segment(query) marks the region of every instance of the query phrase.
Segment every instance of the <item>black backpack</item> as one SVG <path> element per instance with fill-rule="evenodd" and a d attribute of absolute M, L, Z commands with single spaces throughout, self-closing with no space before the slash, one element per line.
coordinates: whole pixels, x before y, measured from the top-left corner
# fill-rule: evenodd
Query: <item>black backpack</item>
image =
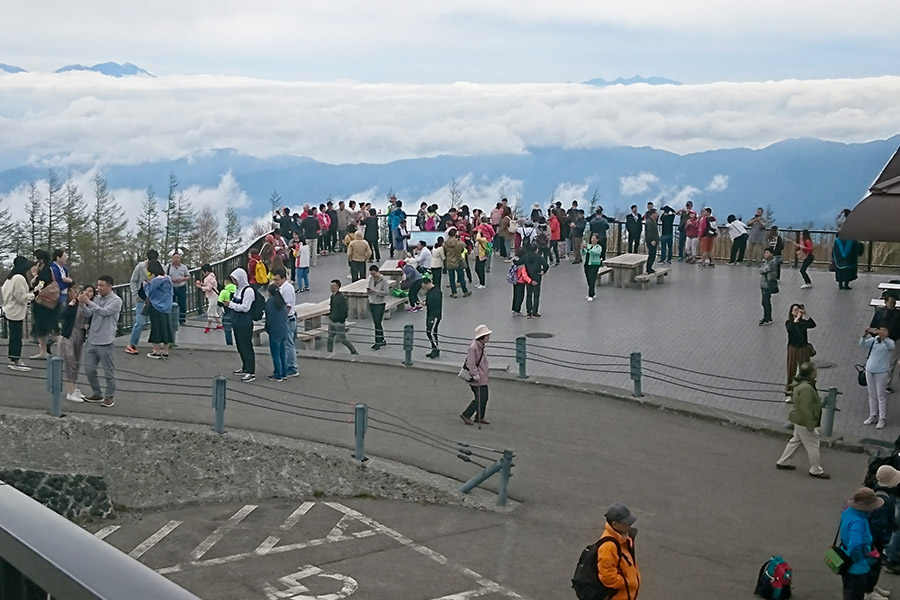
<path fill-rule="evenodd" d="M 607 587 L 600 582 L 598 570 L 598 550 L 603 543 L 612 542 L 616 547 L 619 560 L 621 560 L 621 549 L 617 540 L 606 535 L 592 545 L 586 547 L 580 555 L 571 583 L 579 600 L 607 600 L 616 594 L 616 590 Z"/>
<path fill-rule="evenodd" d="M 252 321 L 259 321 L 263 318 L 266 300 L 260 290 L 254 290 L 254 298 L 249 311 L 249 315 Z"/>
<path fill-rule="evenodd" d="M 876 474 L 879 467 L 883 465 L 888 465 L 900 470 L 900 436 L 895 440 L 893 449 L 888 453 L 883 455 L 880 450 L 876 455 L 870 457 L 865 477 L 863 482 L 863 486 L 873 489 L 877 487 Z"/>

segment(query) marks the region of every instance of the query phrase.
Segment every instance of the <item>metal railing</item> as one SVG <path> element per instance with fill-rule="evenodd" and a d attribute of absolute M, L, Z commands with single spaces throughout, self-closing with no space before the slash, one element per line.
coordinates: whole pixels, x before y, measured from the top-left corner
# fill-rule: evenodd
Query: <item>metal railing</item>
<path fill-rule="evenodd" d="M 0 599 L 42 600 L 198 600 L 197 597 L 7 484 L 0 482 Z"/>

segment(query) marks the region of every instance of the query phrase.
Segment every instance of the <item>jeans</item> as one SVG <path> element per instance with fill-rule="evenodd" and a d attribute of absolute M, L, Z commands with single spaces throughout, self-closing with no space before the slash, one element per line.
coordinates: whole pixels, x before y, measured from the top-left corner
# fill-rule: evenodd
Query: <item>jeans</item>
<path fill-rule="evenodd" d="M 500 235 L 495 235 L 493 242 L 495 248 L 502 258 L 506 258 L 508 255 L 506 243 L 506 239 Z"/>
<path fill-rule="evenodd" d="M 97 345 L 86 343 L 84 347 L 83 362 L 86 375 L 94 396 L 102 396 L 106 398 L 113 398 L 116 391 L 116 382 L 113 344 Z M 106 385 L 106 393 L 102 394 L 97 371 L 98 365 L 103 367 Z"/>
<path fill-rule="evenodd" d="M 845 573 L 841 576 L 842 580 L 843 600 L 864 600 L 870 577 L 870 573 L 856 574 Z"/>
<path fill-rule="evenodd" d="M 386 345 L 382 322 L 385 311 L 385 304 L 374 304 L 370 303 L 369 306 L 371 315 L 372 315 L 375 334 L 375 345 Z"/>
<path fill-rule="evenodd" d="M 147 315 L 143 315 L 143 308 L 145 304 L 145 301 L 140 299 L 135 299 L 135 319 L 130 338 L 129 345 L 136 347 L 139 343 L 141 334 L 146 325 L 148 320 Z"/>
<path fill-rule="evenodd" d="M 761 302 L 763 309 L 763 321 L 771 321 L 772 319 L 771 292 L 767 289 L 761 289 Z"/>
<path fill-rule="evenodd" d="M 551 241 L 550 245 L 550 249 L 552 250 L 555 260 L 555 264 L 559 264 L 560 260 L 559 245 L 559 240 L 555 241 Z"/>
<path fill-rule="evenodd" d="M 284 341 L 284 365 L 283 375 L 292 374 L 298 372 L 296 348 L 297 320 L 295 316 L 288 317 L 288 334 Z"/>
<path fill-rule="evenodd" d="M 281 379 L 285 378 L 287 374 L 285 365 L 286 363 L 286 338 L 275 339 L 271 338 L 269 340 L 269 345 L 273 363 L 273 377 Z"/>
<path fill-rule="evenodd" d="M 22 346 L 24 326 L 24 321 L 16 321 L 8 320 L 9 343 L 8 350 L 8 354 L 10 362 L 16 362 L 21 359 Z"/>
<path fill-rule="evenodd" d="M 895 531 L 885 549 L 884 554 L 885 560 L 890 563 L 896 563 L 900 562 L 900 533 Z M 895 505 L 895 521 L 900 520 L 900 502 Z"/>
<path fill-rule="evenodd" d="M 588 296 L 592 298 L 595 296 L 595 287 L 600 265 L 592 265 L 584 264 L 584 270 L 588 287 Z"/>
<path fill-rule="evenodd" d="M 226 306 L 223 310 L 223 314 L 222 321 L 224 333 L 225 335 L 226 345 L 233 345 L 232 317 L 234 311 Z"/>
<path fill-rule="evenodd" d="M 456 286 L 458 282 L 464 293 L 468 293 L 468 291 L 464 277 L 464 269 L 463 264 L 455 268 L 448 268 L 448 273 L 451 290 L 451 294 L 456 294 L 457 290 Z"/>
<path fill-rule="evenodd" d="M 526 284 L 522 283 L 515 283 L 513 288 L 512 311 L 516 313 L 521 313 L 521 308 L 525 298 L 525 292 Z"/>
<path fill-rule="evenodd" d="M 339 323 L 331 322 L 329 326 L 327 341 L 327 351 L 332 353 L 335 341 L 342 343 L 352 354 L 356 354 L 357 352 L 354 346 L 348 339 L 346 335 L 346 324 L 343 322 Z"/>
<path fill-rule="evenodd" d="M 730 255 L 730 263 L 740 263 L 744 261 L 745 252 L 748 236 L 748 234 L 743 234 L 732 241 L 732 245 Z"/>
<path fill-rule="evenodd" d="M 486 408 L 489 396 L 487 385 L 470 385 L 473 395 L 473 399 L 462 414 L 468 418 L 476 417 L 476 420 L 482 420 L 486 413 Z"/>
<path fill-rule="evenodd" d="M 665 234 L 660 237 L 660 249 L 661 247 L 660 258 L 660 262 L 671 262 L 673 254 L 673 234 Z"/>
<path fill-rule="evenodd" d="M 814 259 L 813 255 L 808 255 L 803 261 L 799 270 L 800 273 L 806 285 L 807 284 L 811 284 L 811 280 L 807 273 L 807 269 L 812 265 Z"/>
<path fill-rule="evenodd" d="M 539 304 L 540 300 L 541 282 L 536 285 L 526 285 L 526 311 L 528 315 L 535 315 L 539 314 Z"/>
<path fill-rule="evenodd" d="M 480 285 L 485 286 L 485 268 L 486 260 L 481 260 L 476 258 L 475 267 L 475 272 L 478 279 Z"/>
<path fill-rule="evenodd" d="M 253 324 L 249 324 L 233 325 L 233 332 L 236 346 L 242 361 L 242 372 L 250 374 L 255 374 L 255 356 L 252 343 L 252 334 Z"/>
<path fill-rule="evenodd" d="M 297 283 L 298 289 L 309 289 L 309 267 L 298 267 L 297 270 Z"/>
<path fill-rule="evenodd" d="M 647 261 L 646 270 L 648 273 L 653 271 L 653 267 L 656 259 L 657 254 L 656 249 L 657 249 L 656 244 L 648 243 L 648 257 Z"/>
<path fill-rule="evenodd" d="M 426 320 L 426 331 L 427 337 L 431 345 L 432 350 L 439 350 L 439 345 L 438 330 L 441 319 L 439 316 L 429 316 Z"/>
<path fill-rule="evenodd" d="M 408 291 L 408 299 L 410 307 L 413 307 L 419 304 L 418 294 L 424 281 L 420 278 L 412 283 Z"/>
<path fill-rule="evenodd" d="M 186 318 L 187 288 L 186 284 L 183 286 L 173 288 L 174 299 L 178 307 L 178 320 L 179 324 L 185 324 Z"/>
<path fill-rule="evenodd" d="M 350 264 L 351 278 L 353 282 L 366 278 L 366 265 L 365 261 L 351 261 Z"/>

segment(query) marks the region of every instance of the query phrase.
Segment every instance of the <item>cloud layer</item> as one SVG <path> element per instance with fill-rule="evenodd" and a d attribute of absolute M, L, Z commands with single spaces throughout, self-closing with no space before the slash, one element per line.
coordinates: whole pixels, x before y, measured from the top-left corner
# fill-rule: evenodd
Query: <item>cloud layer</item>
<path fill-rule="evenodd" d="M 622 145 L 651 146 L 681 153 L 740 146 L 758 148 L 788 137 L 810 137 L 849 142 L 886 138 L 900 131 L 900 76 L 863 79 L 710 84 L 691 86 L 638 86 L 598 88 L 576 84 L 477 84 L 429 85 L 285 82 L 224 76 L 184 76 L 119 80 L 90 73 L 0 75 L 0 168 L 15 166 L 22 156 L 54 166 L 74 164 L 132 164 L 156 159 L 177 158 L 193 152 L 228 147 L 261 157 L 283 154 L 307 156 L 327 162 L 385 162 L 397 159 L 445 154 L 468 155 L 526 152 L 529 147 L 591 148 Z"/>

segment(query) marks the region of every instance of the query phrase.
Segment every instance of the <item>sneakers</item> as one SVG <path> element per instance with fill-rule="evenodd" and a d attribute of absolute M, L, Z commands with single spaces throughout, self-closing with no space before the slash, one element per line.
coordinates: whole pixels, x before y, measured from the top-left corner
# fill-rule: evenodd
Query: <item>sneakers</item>
<path fill-rule="evenodd" d="M 155 359 L 161 359 L 164 357 L 162 353 L 151 352 L 147 354 L 147 357 Z"/>
<path fill-rule="evenodd" d="M 522 317 L 524 316 L 523 313 L 513 311 L 512 316 L 515 317 Z"/>
<path fill-rule="evenodd" d="M 463 414 L 460 414 L 460 417 L 465 424 L 468 425 L 473 425 L 474 423 L 471 418 L 467 417 Z"/>
<path fill-rule="evenodd" d="M 810 477 L 819 479 L 828 480 L 831 478 L 829 474 L 822 472 L 824 473 L 807 473 Z"/>
<path fill-rule="evenodd" d="M 76 390 L 66 395 L 66 400 L 77 403 L 84 403 L 84 397 L 80 390 Z"/>
<path fill-rule="evenodd" d="M 772 324 L 772 322 L 771 320 L 763 319 L 759 321 L 759 325 L 762 326 L 766 326 Z"/>
<path fill-rule="evenodd" d="M 440 351 L 435 349 L 434 349 L 426 355 L 427 358 L 434 359 L 438 358 L 440 355 Z"/>
<path fill-rule="evenodd" d="M 874 591 L 864 594 L 864 600 L 887 600 L 886 596 L 882 595 L 877 592 L 873 590 Z"/>
<path fill-rule="evenodd" d="M 104 401 L 104 398 L 99 395 L 93 394 L 90 396 L 82 398 L 84 402 L 93 403 L 100 403 Z"/>
<path fill-rule="evenodd" d="M 876 429 L 884 429 L 886 424 L 884 419 L 879 419 L 879 420 L 876 426 Z"/>
<path fill-rule="evenodd" d="M 485 286 L 480 284 L 476 286 L 476 289 L 485 289 Z"/>
<path fill-rule="evenodd" d="M 108 408 L 113 407 L 115 404 L 114 399 L 111 397 L 107 397 L 109 398 L 104 398 L 100 404 L 101 407 Z"/>
<path fill-rule="evenodd" d="M 593 302 L 594 298 L 593 296 L 589 296 L 588 298 L 587 296 L 587 301 L 589 302 Z"/>
<path fill-rule="evenodd" d="M 215 330 L 224 330 L 224 326 L 222 325 L 220 325 L 215 327 Z"/>
<path fill-rule="evenodd" d="M 210 333 L 210 328 L 208 327 L 207 326 L 204 330 L 204 334 L 206 334 Z"/>
<path fill-rule="evenodd" d="M 814 286 L 810 283 L 811 284 L 804 284 L 800 286 L 800 289 L 808 289 L 813 287 Z"/>
<path fill-rule="evenodd" d="M 20 358 L 18 361 L 13 362 L 8 365 L 9 369 L 16 371 L 25 372 L 31 371 L 31 368 L 26 365 Z"/>
<path fill-rule="evenodd" d="M 452 298 L 458 298 L 457 293 L 451 293 L 450 296 Z"/>
<path fill-rule="evenodd" d="M 279 377 L 277 377 L 273 375 L 271 375 L 266 378 L 269 381 L 278 382 L 282 382 L 286 379 Z"/>
<path fill-rule="evenodd" d="M 874 587 L 873 585 L 873 591 L 881 595 L 881 596 L 888 597 L 892 594 L 890 591 L 879 587 L 879 586 L 875 585 Z"/>
<path fill-rule="evenodd" d="M 468 297 L 471 296 L 472 292 L 470 291 L 465 291 L 463 294 L 464 297 Z"/>
<path fill-rule="evenodd" d="M 872 415 L 874 416 L 869 416 L 863 423 L 863 425 L 867 425 L 867 426 L 875 424 L 878 420 L 876 416 Z"/>
<path fill-rule="evenodd" d="M 245 373 L 245 371 L 241 368 L 240 368 L 233 371 L 233 374 L 238 375 L 244 375 Z"/>
<path fill-rule="evenodd" d="M 130 355 L 137 355 L 140 353 L 139 352 L 136 347 L 132 345 L 129 345 L 125 347 L 125 352 Z"/>
<path fill-rule="evenodd" d="M 299 371 L 292 371 L 294 372 L 290 372 L 285 376 L 285 380 L 287 378 L 299 377 Z"/>
<path fill-rule="evenodd" d="M 248 383 L 252 382 L 256 380 L 255 374 L 247 373 L 245 373 L 241 378 L 242 383 L 243 382 Z"/>

